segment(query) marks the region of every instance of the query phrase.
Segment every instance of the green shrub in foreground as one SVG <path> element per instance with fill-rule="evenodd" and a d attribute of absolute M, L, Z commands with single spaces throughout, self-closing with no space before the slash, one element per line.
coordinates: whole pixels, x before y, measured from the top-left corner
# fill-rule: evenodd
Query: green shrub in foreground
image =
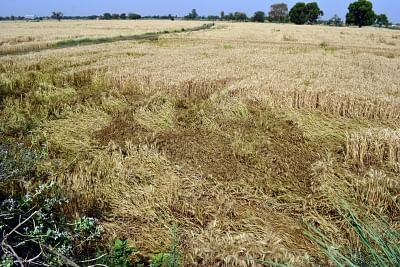
<path fill-rule="evenodd" d="M 372 215 L 369 221 L 360 220 L 352 210 L 346 208 L 346 214 L 341 214 L 348 226 L 354 231 L 360 242 L 360 248 L 342 249 L 338 245 L 333 243 L 321 232 L 312 226 L 310 232 L 306 234 L 312 241 L 319 245 L 322 250 L 331 262 L 336 266 L 341 267 L 376 266 L 385 267 L 400 266 L 400 231 L 395 229 L 386 221 L 382 218 Z"/>

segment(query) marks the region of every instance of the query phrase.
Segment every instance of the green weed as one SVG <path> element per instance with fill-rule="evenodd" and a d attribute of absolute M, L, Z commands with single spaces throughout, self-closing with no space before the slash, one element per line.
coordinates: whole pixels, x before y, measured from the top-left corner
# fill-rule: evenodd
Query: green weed
<path fill-rule="evenodd" d="M 114 244 L 113 250 L 111 255 L 112 257 L 112 266 L 125 267 L 133 266 L 132 265 L 130 261 L 130 257 L 135 251 L 135 249 L 129 245 L 127 240 L 123 240 L 117 239 Z"/>
<path fill-rule="evenodd" d="M 224 49 L 233 49 L 233 46 L 229 44 L 224 44 Z"/>
<path fill-rule="evenodd" d="M 323 252 L 334 265 L 339 267 L 352 266 L 350 267 L 365 266 L 381 266 L 385 267 L 394 266 L 400 266 L 400 247 L 399 243 L 400 237 L 400 231 L 394 228 L 386 221 L 382 218 L 375 216 L 370 216 L 369 221 L 361 220 L 351 209 L 347 208 L 342 216 L 344 220 L 356 235 L 359 241 L 359 245 L 352 248 L 342 248 L 330 240 L 320 231 L 314 227 L 311 227 L 311 232 L 305 233 L 312 241 L 319 245 Z"/>

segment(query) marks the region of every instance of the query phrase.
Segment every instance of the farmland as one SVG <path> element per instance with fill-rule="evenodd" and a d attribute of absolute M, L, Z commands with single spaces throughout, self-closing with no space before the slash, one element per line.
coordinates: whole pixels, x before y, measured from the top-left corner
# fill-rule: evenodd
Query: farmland
<path fill-rule="evenodd" d="M 400 188 L 398 179 L 400 168 L 400 32 L 384 29 L 245 23 L 216 22 L 214 26 L 199 30 L 203 21 L 49 21 L 40 23 L 12 22 L 0 23 L 0 144 L 21 144 L 27 147 L 46 146 L 48 157 L 40 167 L 52 173 L 49 179 L 55 182 L 70 200 L 64 212 L 70 217 L 85 214 L 98 218 L 105 229 L 105 242 L 125 237 L 145 258 L 166 249 L 176 242 L 186 266 L 258 266 L 267 261 L 301 266 L 328 265 L 327 259 L 320 247 L 306 233 L 315 227 L 340 249 L 359 248 L 360 242 L 342 217 L 344 204 L 369 223 L 371 215 L 382 217 L 396 230 L 400 227 Z M 113 40 L 109 42 L 80 44 L 76 40 L 87 38 L 112 38 L 135 35 L 143 36 L 134 40 Z M 74 44 L 67 47 L 56 46 L 61 41 Z M 145 33 L 156 33 L 156 38 L 145 38 Z M 177 236 L 173 242 L 170 234 L 176 229 Z"/>

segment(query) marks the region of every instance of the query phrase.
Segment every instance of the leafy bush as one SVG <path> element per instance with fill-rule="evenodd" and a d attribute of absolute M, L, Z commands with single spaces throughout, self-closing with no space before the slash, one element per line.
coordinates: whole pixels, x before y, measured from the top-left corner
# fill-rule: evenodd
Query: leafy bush
<path fill-rule="evenodd" d="M 47 145 L 43 145 L 40 149 L 27 149 L 23 144 L 19 144 L 14 147 L 4 145 L 0 145 L 0 182 L 15 180 L 23 181 L 28 180 L 35 178 L 44 178 L 47 174 L 39 171 L 37 167 L 37 163 L 47 158 L 48 151 L 47 150 Z"/>
<path fill-rule="evenodd" d="M 124 267 L 128 267 L 132 266 L 130 259 L 131 254 L 135 252 L 135 249 L 129 245 L 127 240 L 123 240 L 117 239 L 114 244 L 113 251 L 111 255 L 111 260 L 112 266 Z"/>
<path fill-rule="evenodd" d="M 252 16 L 252 21 L 257 22 L 265 22 L 265 13 L 262 11 L 257 11 L 256 13 L 255 11 L 253 18 Z"/>
<path fill-rule="evenodd" d="M 21 144 L 15 147 L 0 145 L 0 182 L 2 186 L 0 193 L 0 229 L 1 243 L 0 254 L 2 254 L 2 266 L 18 266 L 39 265 L 62 266 L 66 264 L 72 266 L 78 266 L 72 259 L 78 259 L 82 251 L 86 253 L 103 231 L 96 219 L 85 217 L 79 219 L 70 224 L 63 214 L 62 207 L 69 202 L 60 192 L 55 184 L 46 182 L 49 173 L 39 168 L 39 163 L 47 158 L 47 145 L 37 149 L 29 149 Z M 17 190 L 20 185 L 27 181 L 40 184 L 32 189 Z M 9 187 L 3 186 L 10 183 Z"/>
<path fill-rule="evenodd" d="M 40 168 L 41 163 L 46 160 L 48 155 L 47 146 L 43 146 L 37 149 L 27 148 L 22 144 L 15 147 L 0 144 L 0 234 L 1 242 L 0 253 L 1 257 L 0 262 L 1 267 L 38 265 L 43 266 L 82 266 L 89 265 L 94 266 L 98 264 L 107 266 L 128 267 L 132 266 L 175 267 L 180 267 L 180 254 L 177 248 L 176 231 L 174 231 L 173 244 L 169 252 L 156 254 L 151 261 L 129 245 L 127 240 L 117 239 L 111 249 L 99 256 L 98 246 L 103 249 L 100 238 L 103 232 L 103 228 L 96 219 L 84 216 L 73 221 L 64 216 L 63 211 L 69 203 L 54 182 L 46 182 L 51 173 Z M 27 181 L 38 186 L 27 186 Z"/>
<path fill-rule="evenodd" d="M 67 199 L 61 196 L 53 183 L 42 184 L 32 192 L 30 192 L 20 197 L 10 197 L 3 199 L 0 208 L 0 227 L 2 240 L 1 249 L 3 255 L 3 260 L 7 263 L 12 261 L 23 266 L 33 264 L 46 264 L 52 266 L 61 266 L 65 264 L 71 265 L 73 261 L 69 258 L 75 258 L 80 254 L 80 250 L 84 250 L 87 243 L 100 237 L 102 232 L 102 228 L 95 219 L 86 217 L 76 220 L 75 223 L 67 223 L 66 218 L 62 214 L 61 208 L 63 204 L 68 203 Z"/>
<path fill-rule="evenodd" d="M 157 254 L 152 258 L 151 262 L 150 267 L 178 267 L 182 266 L 181 261 L 181 257 L 180 252 L 178 248 L 178 238 L 177 229 L 175 225 L 172 230 L 172 244 L 169 252 L 165 253 L 161 253 Z"/>
<path fill-rule="evenodd" d="M 294 23 L 299 25 L 304 24 L 307 22 L 311 23 L 309 24 L 315 24 L 319 16 L 323 16 L 323 11 L 321 10 L 316 2 L 313 2 L 305 4 L 304 2 L 297 2 L 292 8 L 289 12 L 289 15 L 290 21 Z"/>
<path fill-rule="evenodd" d="M 370 1 L 364 0 L 359 0 L 349 4 L 348 11 L 346 15 L 346 24 L 355 25 L 359 26 L 359 27 L 371 25 L 374 23 L 376 16 L 375 12 L 373 10 L 373 5 Z"/>

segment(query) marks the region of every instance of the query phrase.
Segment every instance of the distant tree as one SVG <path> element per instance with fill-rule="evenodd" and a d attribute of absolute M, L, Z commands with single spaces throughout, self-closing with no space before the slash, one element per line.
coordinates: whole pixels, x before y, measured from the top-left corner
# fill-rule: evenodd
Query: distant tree
<path fill-rule="evenodd" d="M 51 18 L 56 19 L 59 21 L 63 18 L 63 13 L 59 11 L 56 11 L 52 12 Z"/>
<path fill-rule="evenodd" d="M 244 21 L 248 20 L 248 15 L 247 17 L 246 13 L 242 12 L 235 12 L 234 15 L 234 20 L 240 21 Z"/>
<path fill-rule="evenodd" d="M 376 21 L 374 22 L 380 26 L 378 27 L 386 26 L 384 27 L 388 27 L 389 23 L 389 21 L 387 15 L 383 14 L 380 14 L 376 16 Z"/>
<path fill-rule="evenodd" d="M 253 18 L 252 16 L 252 21 L 257 22 L 265 22 L 265 13 L 262 11 L 257 11 L 256 13 L 255 11 Z"/>
<path fill-rule="evenodd" d="M 168 17 L 169 20 L 173 21 L 176 19 L 171 15 L 173 14 L 169 14 Z"/>
<path fill-rule="evenodd" d="M 222 10 L 220 14 L 220 19 L 223 20 L 224 20 L 225 14 L 224 10 L 223 12 Z"/>
<path fill-rule="evenodd" d="M 289 12 L 289 15 L 290 21 L 298 25 L 300 25 L 304 24 L 308 21 L 307 6 L 304 2 L 299 2 L 295 4 Z"/>
<path fill-rule="evenodd" d="M 320 16 L 323 15 L 323 11 L 321 10 L 316 2 L 313 2 L 306 4 L 303 2 L 297 2 L 290 11 L 289 14 L 290 21 L 298 25 L 307 23 L 307 22 L 311 24 L 315 24 Z"/>
<path fill-rule="evenodd" d="M 371 2 L 367 0 L 358 0 L 358 1 L 351 3 L 348 8 L 348 12 L 346 15 L 346 24 L 355 25 L 359 26 L 360 27 L 365 26 L 372 25 L 375 21 L 376 16 L 374 11 L 373 10 L 373 6 Z"/>
<path fill-rule="evenodd" d="M 343 21 L 342 20 L 336 13 L 332 18 L 328 20 L 328 24 L 331 25 L 337 26 L 341 26 L 343 25 Z"/>
<path fill-rule="evenodd" d="M 117 13 L 113 13 L 112 15 L 112 19 L 119 19 L 120 17 L 121 16 Z"/>
<path fill-rule="evenodd" d="M 185 19 L 192 20 L 197 19 L 199 16 L 196 10 L 197 9 L 193 9 L 186 17 L 185 15 Z"/>
<path fill-rule="evenodd" d="M 124 20 L 128 18 L 127 17 L 126 13 L 121 13 L 119 17 L 121 17 L 119 18 Z"/>
<path fill-rule="evenodd" d="M 91 15 L 87 17 L 87 19 L 92 20 L 94 20 L 98 18 L 98 16 L 96 15 Z"/>
<path fill-rule="evenodd" d="M 212 20 L 213 21 L 218 20 L 221 18 L 219 16 L 215 15 L 209 15 L 208 17 L 207 15 L 207 20 Z"/>
<path fill-rule="evenodd" d="M 106 20 L 111 20 L 112 19 L 112 15 L 109 13 L 104 13 L 103 15 L 103 19 Z"/>
<path fill-rule="evenodd" d="M 323 16 L 324 13 L 323 12 L 319 7 L 317 2 L 312 2 L 307 4 L 306 5 L 306 11 L 309 23 L 314 24 L 316 23 L 319 17 L 319 16 Z"/>
<path fill-rule="evenodd" d="M 285 3 L 278 3 L 271 5 L 270 10 L 268 16 L 269 21 L 274 22 L 281 22 L 281 23 L 286 21 L 288 16 L 288 5 Z"/>
<path fill-rule="evenodd" d="M 132 20 L 136 20 L 141 19 L 141 15 L 134 13 L 129 13 L 128 15 L 128 19 Z"/>
<path fill-rule="evenodd" d="M 226 15 L 224 15 L 224 20 L 234 20 L 234 16 L 233 13 L 229 13 Z"/>

